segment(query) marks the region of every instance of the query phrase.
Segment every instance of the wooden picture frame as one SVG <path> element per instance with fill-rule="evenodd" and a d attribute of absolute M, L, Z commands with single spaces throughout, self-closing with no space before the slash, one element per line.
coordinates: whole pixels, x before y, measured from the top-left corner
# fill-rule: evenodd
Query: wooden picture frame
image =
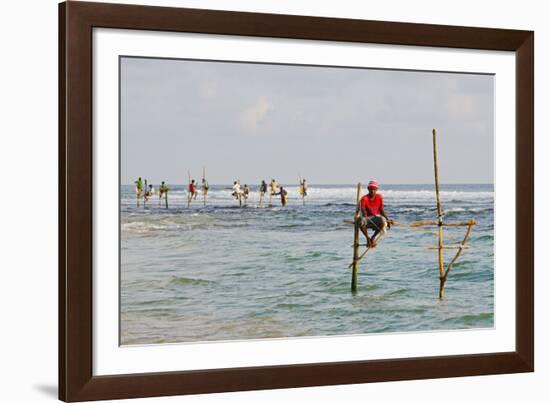
<path fill-rule="evenodd" d="M 95 400 L 328 385 L 525 372 L 534 371 L 534 192 L 534 32 L 527 31 L 448 26 L 206 10 L 78 2 L 66 2 L 59 5 L 59 398 L 65 401 Z M 514 351 L 484 354 L 270 366 L 108 376 L 94 376 L 92 369 L 93 354 L 92 333 L 93 326 L 92 305 L 93 219 L 92 170 L 92 30 L 97 27 L 317 40 L 511 51 L 516 53 L 516 260 L 515 264 L 516 278 L 516 347 Z"/>

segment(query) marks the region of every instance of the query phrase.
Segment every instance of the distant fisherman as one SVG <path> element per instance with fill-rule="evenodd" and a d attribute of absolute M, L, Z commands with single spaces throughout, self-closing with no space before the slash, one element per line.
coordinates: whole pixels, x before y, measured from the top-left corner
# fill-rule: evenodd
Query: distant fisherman
<path fill-rule="evenodd" d="M 162 181 L 160 186 L 159 189 L 159 200 L 162 199 L 163 195 L 164 195 L 168 192 L 169 188 L 166 186 L 164 181 Z"/>
<path fill-rule="evenodd" d="M 383 196 L 377 192 L 378 190 L 378 183 L 372 179 L 368 184 L 368 189 L 369 193 L 361 198 L 360 203 L 362 215 L 361 230 L 367 240 L 367 246 L 375 248 L 377 244 L 375 240 L 376 236 L 381 232 L 385 232 L 386 228 L 389 229 L 393 222 L 386 216 L 384 209 Z M 369 238 L 367 229 L 373 229 L 374 231 L 373 235 Z"/>
<path fill-rule="evenodd" d="M 281 186 L 280 185 L 279 192 L 275 193 L 275 195 L 280 195 L 281 197 L 281 203 L 284 208 L 286 206 L 287 198 L 287 191 Z"/>
<path fill-rule="evenodd" d="M 267 184 L 264 179 L 262 181 L 259 188 L 260 199 L 259 203 L 261 206 L 264 195 L 267 193 Z"/>
<path fill-rule="evenodd" d="M 243 193 L 244 199 L 247 200 L 249 195 L 249 188 L 247 184 L 244 185 Z"/>
<path fill-rule="evenodd" d="M 198 192 L 197 193 L 196 186 L 194 178 L 189 185 L 189 200 L 194 197 L 196 200 L 197 196 Z"/>
<path fill-rule="evenodd" d="M 148 199 L 147 200 L 147 195 L 148 183 L 146 178 L 144 181 L 144 190 L 143 188 L 144 194 L 143 193 L 144 202 L 144 206 Z"/>
<path fill-rule="evenodd" d="M 155 191 L 153 186 L 151 183 L 148 187 L 148 189 L 145 194 L 145 201 L 149 200 L 147 199 L 154 195 Z"/>
<path fill-rule="evenodd" d="M 262 181 L 259 188 L 260 195 L 263 196 L 267 193 L 267 184 L 264 179 Z"/>
<path fill-rule="evenodd" d="M 143 187 L 144 185 L 141 177 L 139 177 L 137 181 L 134 182 L 136 186 L 135 190 L 136 194 L 137 207 L 139 207 L 139 200 L 142 196 L 143 191 Z"/>
<path fill-rule="evenodd" d="M 238 181 L 234 181 L 234 184 L 232 188 L 233 190 L 232 197 L 233 195 L 236 199 L 240 199 L 240 198 L 242 194 L 240 187 L 240 183 Z"/>
<path fill-rule="evenodd" d="M 277 181 L 274 179 L 272 179 L 270 185 L 271 190 L 271 194 L 274 195 L 278 194 L 278 186 L 279 188 Z"/>
<path fill-rule="evenodd" d="M 205 197 L 208 191 L 209 187 L 208 183 L 205 178 L 202 178 L 202 180 L 201 191 Z"/>
<path fill-rule="evenodd" d="M 134 182 L 136 186 L 136 193 L 138 197 L 140 197 L 142 192 L 143 192 L 143 182 L 141 177 L 139 177 L 137 181 Z"/>
<path fill-rule="evenodd" d="M 300 187 L 299 191 L 301 196 L 303 197 L 307 196 L 307 188 L 306 179 L 303 179 L 300 183 Z"/>

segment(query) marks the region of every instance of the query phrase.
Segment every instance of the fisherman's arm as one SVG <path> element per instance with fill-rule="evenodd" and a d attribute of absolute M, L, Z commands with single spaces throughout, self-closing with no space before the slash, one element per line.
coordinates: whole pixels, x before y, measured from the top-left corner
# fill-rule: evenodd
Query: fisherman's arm
<path fill-rule="evenodd" d="M 361 206 L 361 209 L 362 217 L 368 217 L 368 214 L 366 208 L 363 206 Z"/>

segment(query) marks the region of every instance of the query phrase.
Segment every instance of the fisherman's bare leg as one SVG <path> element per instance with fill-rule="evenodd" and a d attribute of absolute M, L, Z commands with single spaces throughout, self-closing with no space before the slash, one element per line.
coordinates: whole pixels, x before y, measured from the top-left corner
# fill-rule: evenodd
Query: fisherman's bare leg
<path fill-rule="evenodd" d="M 367 242 L 367 246 L 370 247 L 372 242 L 368 234 L 366 223 L 365 224 L 364 220 L 360 226 L 360 229 L 362 233 L 363 233 L 365 237 Z"/>
<path fill-rule="evenodd" d="M 373 248 L 377 246 L 376 237 L 379 233 L 381 231 L 377 230 L 376 229 L 370 240 L 371 242 L 370 247 L 372 247 Z"/>

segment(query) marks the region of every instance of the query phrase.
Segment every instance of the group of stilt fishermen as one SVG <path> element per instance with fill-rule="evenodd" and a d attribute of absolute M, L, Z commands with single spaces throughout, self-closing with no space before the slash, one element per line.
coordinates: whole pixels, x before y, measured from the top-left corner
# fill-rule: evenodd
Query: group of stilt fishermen
<path fill-rule="evenodd" d="M 167 202 L 169 187 L 162 181 L 157 192 L 152 184 L 148 184 L 146 179 L 139 177 L 135 182 L 135 188 L 138 208 L 141 199 L 143 199 L 144 204 L 157 193 L 159 202 L 164 198 L 166 202 L 166 206 L 168 206 Z M 258 188 L 260 199 L 260 206 L 268 193 L 270 205 L 273 196 L 280 196 L 281 206 L 286 206 L 288 193 L 275 179 L 271 179 L 269 186 L 263 179 Z M 232 189 L 233 191 L 232 195 L 240 204 L 246 203 L 250 194 L 250 188 L 246 183 L 242 188 L 239 180 L 235 180 Z M 192 200 L 196 200 L 199 193 L 195 179 L 190 179 L 187 189 L 188 207 Z M 306 180 L 299 177 L 299 193 L 302 198 L 304 205 L 307 194 L 307 184 Z M 205 178 L 202 178 L 200 189 L 204 199 L 204 204 L 206 204 L 206 199 L 209 188 L 208 183 Z"/>
<path fill-rule="evenodd" d="M 266 195 L 269 194 L 269 202 L 271 205 L 271 200 L 273 196 L 280 196 L 281 204 L 284 208 L 287 202 L 288 191 L 274 179 L 271 179 L 269 186 L 264 179 L 258 187 L 259 197 L 259 205 L 262 205 L 263 200 Z M 250 193 L 250 189 L 246 183 L 241 189 L 240 180 L 235 180 L 232 189 L 233 191 L 232 196 L 242 205 L 243 201 L 246 202 Z M 299 178 L 299 193 L 305 205 L 305 198 L 307 195 L 307 184 L 306 179 Z"/>

